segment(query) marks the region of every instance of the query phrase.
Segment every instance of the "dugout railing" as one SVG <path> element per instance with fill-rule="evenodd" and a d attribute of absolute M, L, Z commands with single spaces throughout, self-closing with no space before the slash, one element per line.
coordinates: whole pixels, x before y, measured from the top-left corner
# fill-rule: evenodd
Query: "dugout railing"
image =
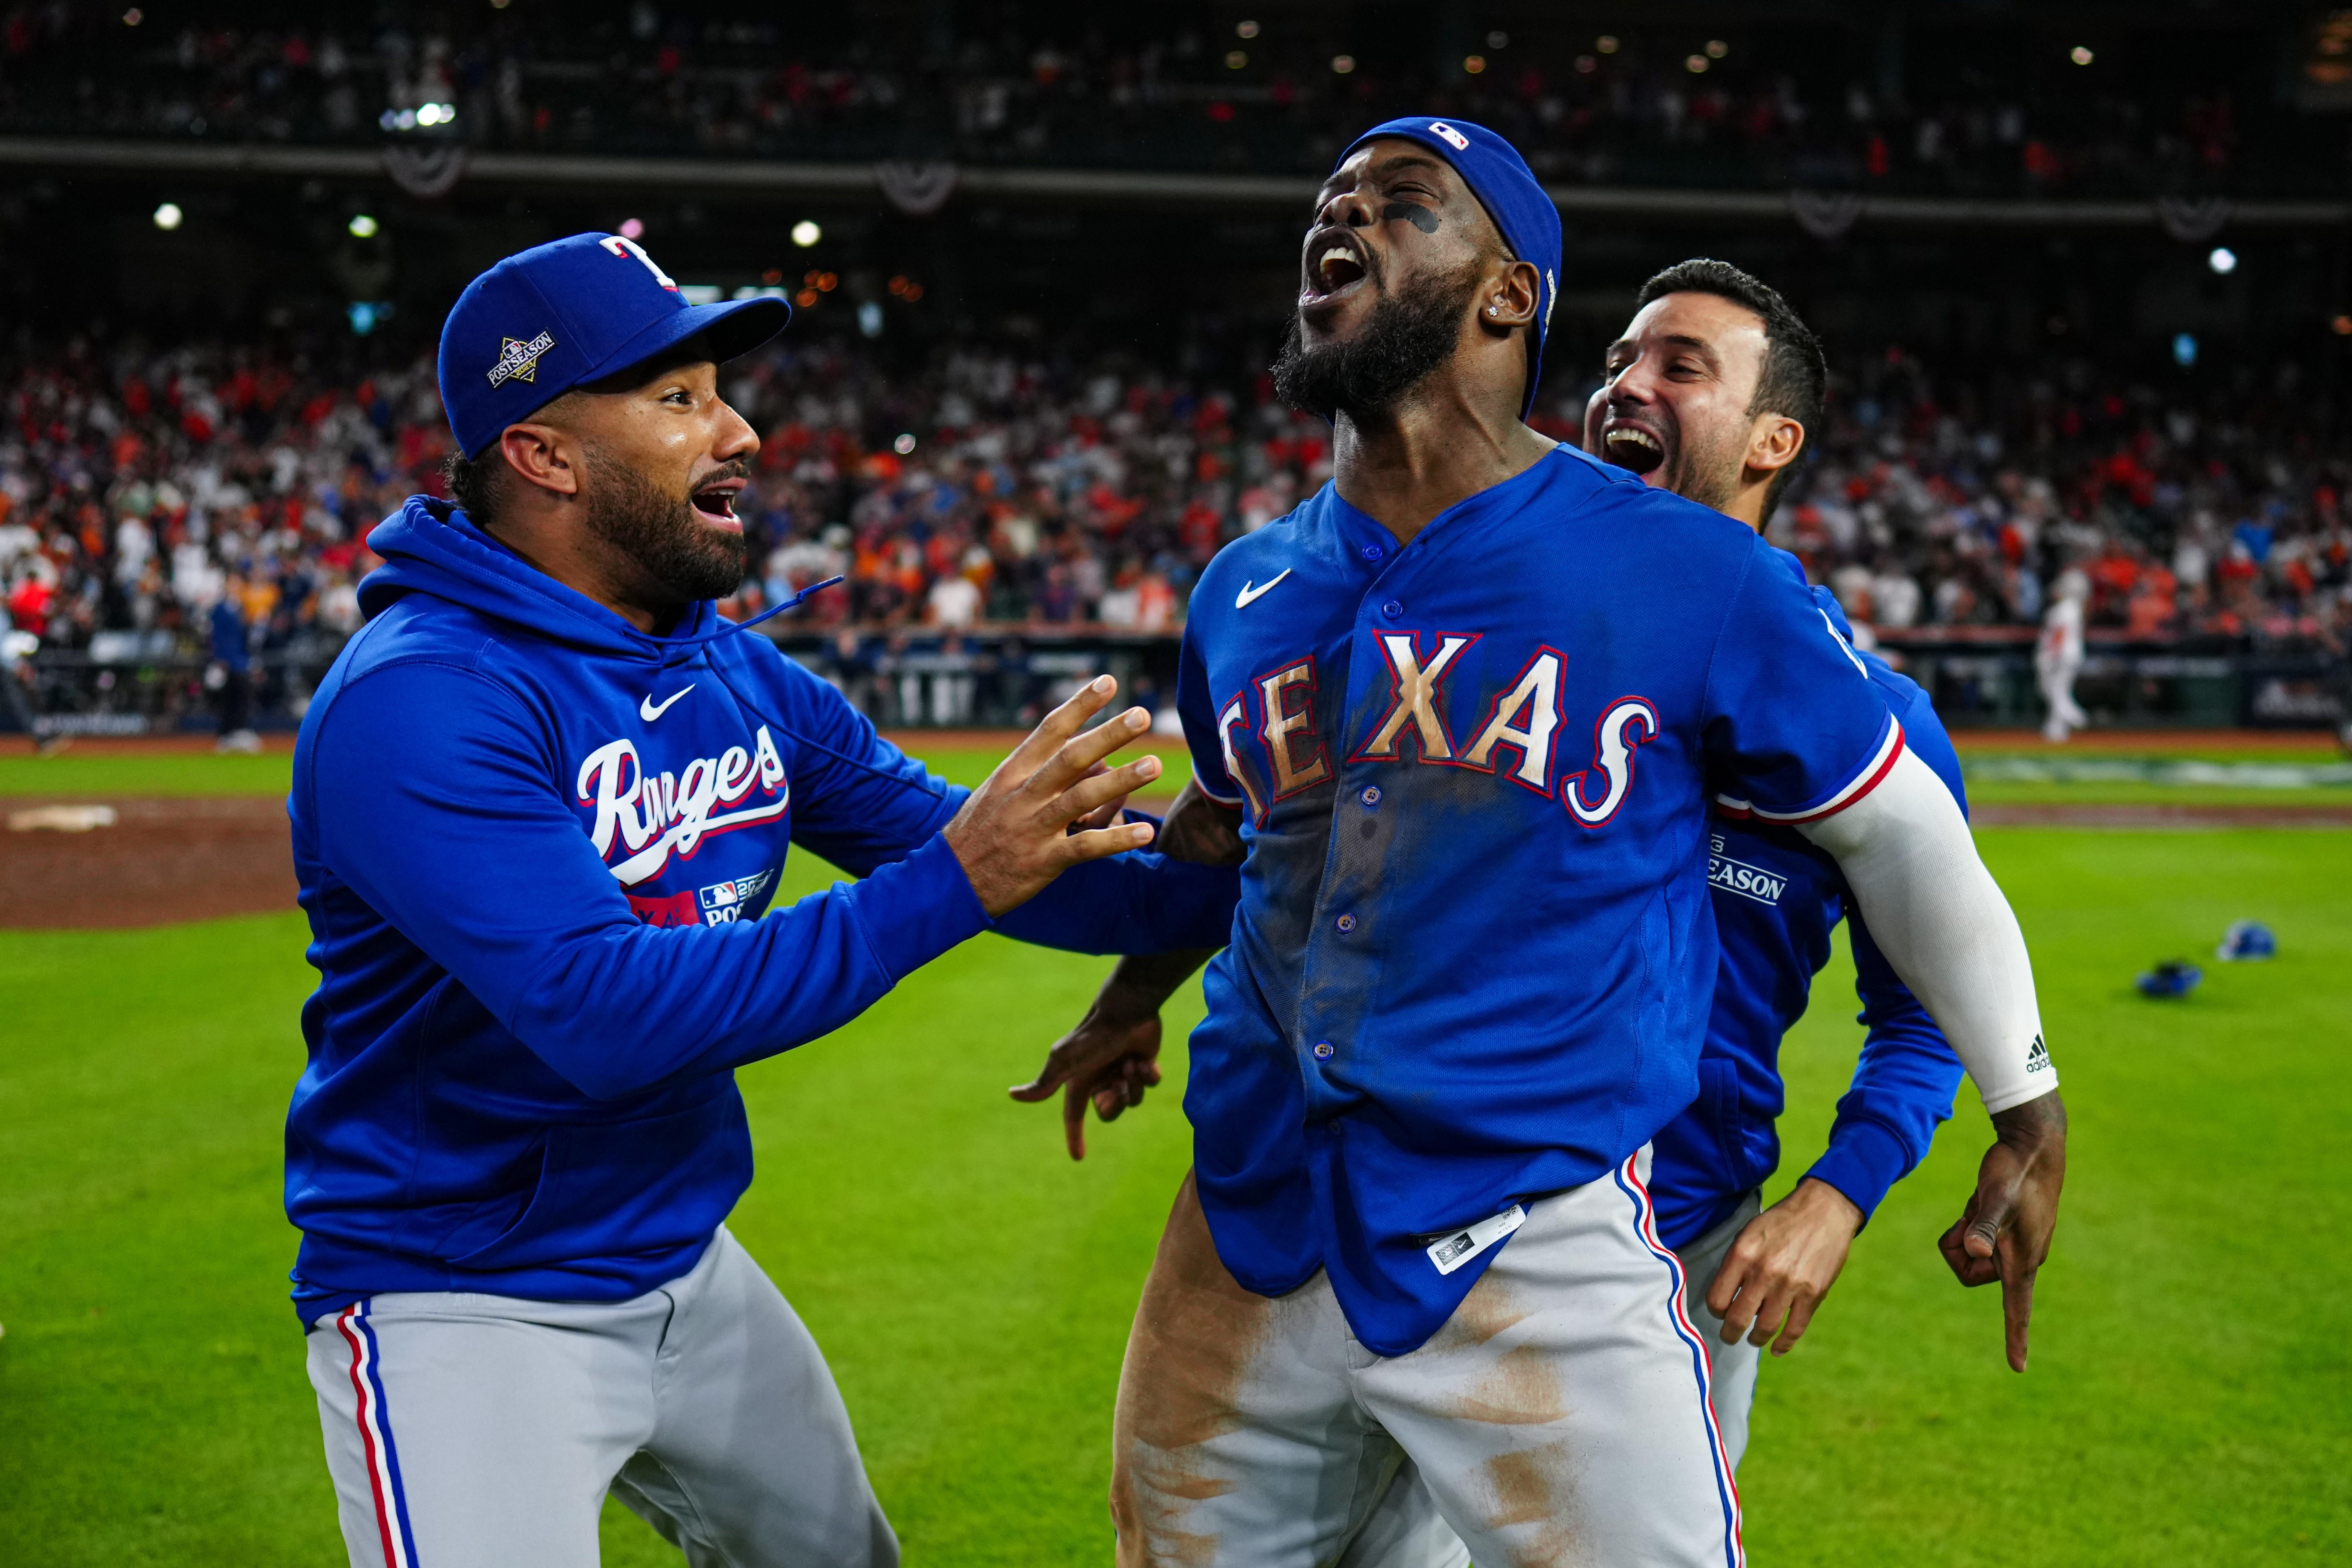
<path fill-rule="evenodd" d="M 1172 705 L 1179 640 L 1174 633 L 1140 633 L 1095 626 L 1017 626 L 950 633 L 914 628 L 793 629 L 773 637 L 782 650 L 840 688 L 862 711 L 887 729 L 1026 726 L 1097 672 L 1118 676 L 1123 691 L 1157 711 Z M 2235 638 L 2138 638 L 2094 631 L 2074 692 L 2095 723 L 2135 728 L 2332 728 L 2347 717 L 2346 661 L 2325 648 Z M 71 735 L 140 735 L 209 730 L 219 682 L 204 653 L 168 633 L 100 632 L 83 647 L 41 647 L 17 666 L 11 701 L 0 705 L 0 729 Z M 1948 724 L 1958 728 L 2038 724 L 2043 710 L 2035 679 L 2032 627 L 1936 627 L 1880 633 L 1879 648 L 1929 690 Z M 339 635 L 310 629 L 253 656 L 253 720 L 263 730 L 292 729 L 342 643 Z"/>

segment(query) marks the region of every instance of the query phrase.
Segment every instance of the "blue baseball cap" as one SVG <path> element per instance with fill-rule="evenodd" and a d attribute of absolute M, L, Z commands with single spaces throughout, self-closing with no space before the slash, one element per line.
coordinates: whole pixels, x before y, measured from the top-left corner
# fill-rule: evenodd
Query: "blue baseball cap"
<path fill-rule="evenodd" d="M 1562 228 L 1558 209 L 1518 152 L 1505 139 L 1488 129 L 1465 121 L 1409 118 L 1388 121 L 1362 133 L 1341 153 L 1334 170 L 1371 140 L 1397 137 L 1414 142 L 1442 156 L 1465 181 L 1498 229 L 1516 259 L 1534 264 L 1541 279 L 1540 309 L 1534 326 L 1523 418 L 1533 409 L 1549 316 L 1555 303 L 1562 248 Z"/>
<path fill-rule="evenodd" d="M 792 314 L 784 300 L 768 296 L 698 306 L 688 305 L 676 282 L 635 241 L 617 236 L 583 233 L 509 256 L 469 283 L 448 315 L 438 344 L 437 376 L 446 416 L 467 458 L 477 458 L 512 426 L 570 390 L 641 363 L 695 336 L 704 337 L 714 361 L 724 362 L 754 349 L 782 331 Z"/>

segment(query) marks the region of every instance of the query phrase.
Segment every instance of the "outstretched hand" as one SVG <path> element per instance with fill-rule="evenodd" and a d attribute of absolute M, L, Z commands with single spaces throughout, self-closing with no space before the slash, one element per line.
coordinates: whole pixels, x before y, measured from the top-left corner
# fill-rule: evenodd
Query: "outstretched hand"
<path fill-rule="evenodd" d="M 1114 1121 L 1125 1110 L 1140 1105 L 1147 1091 L 1162 1081 L 1157 1059 L 1163 1035 L 1156 1004 L 1139 1015 L 1106 1007 L 1108 990 L 1073 1029 L 1055 1044 L 1035 1079 L 1007 1090 L 1013 1100 L 1027 1103 L 1041 1102 L 1061 1088 L 1066 1145 L 1073 1161 L 1085 1158 L 1085 1117 L 1090 1101 L 1103 1122 Z"/>
<path fill-rule="evenodd" d="M 2026 1370 L 2029 1325 L 2035 1277 L 2049 1253 L 2065 1166 L 2066 1115 L 2059 1095 L 2055 1090 L 1992 1116 L 1998 1139 L 1981 1161 L 1977 1185 L 1958 1221 L 1939 1238 L 1938 1247 L 1956 1277 L 1967 1287 L 2001 1282 L 2008 1364 L 2019 1373 Z"/>
<path fill-rule="evenodd" d="M 1157 1059 L 1161 1043 L 1160 1007 L 1214 952 L 1215 949 L 1199 949 L 1122 957 L 1079 1024 L 1055 1044 L 1036 1078 L 1007 1091 L 1017 1101 L 1038 1103 L 1062 1089 L 1065 1143 L 1074 1161 L 1085 1157 L 1084 1119 L 1089 1102 L 1105 1123 L 1141 1103 L 1148 1090 L 1162 1082 Z M 1208 865 L 1239 865 L 1244 856 L 1239 811 L 1211 800 L 1188 780 L 1166 815 L 1159 849 L 1171 859 Z"/>
<path fill-rule="evenodd" d="M 1149 712 L 1135 707 L 1089 730 L 1082 728 L 1117 692 L 1114 679 L 1105 675 L 1091 682 L 1046 717 L 966 800 L 943 832 L 989 916 L 998 916 L 1031 899 L 1070 866 L 1149 845 L 1155 832 L 1148 823 L 1087 827 L 1087 821 L 1116 821 L 1125 797 L 1163 771 L 1160 758 L 1148 755 L 1115 769 L 1101 766 L 1105 758 L 1149 730 Z"/>

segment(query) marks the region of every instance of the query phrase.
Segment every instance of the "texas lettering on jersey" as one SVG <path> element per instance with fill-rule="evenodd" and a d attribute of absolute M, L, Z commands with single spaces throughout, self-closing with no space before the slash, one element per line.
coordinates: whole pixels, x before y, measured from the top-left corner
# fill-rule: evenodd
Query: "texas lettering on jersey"
<path fill-rule="evenodd" d="M 1557 772 L 1568 761 L 1559 737 L 1565 718 L 1560 695 L 1567 655 L 1549 646 L 1537 647 L 1513 679 L 1487 694 L 1475 724 L 1457 730 L 1447 718 L 1460 698 L 1447 689 L 1456 661 L 1484 634 L 1398 631 L 1374 638 L 1386 664 L 1386 708 L 1348 763 L 1393 761 L 1456 767 L 1499 776 L 1542 797 L 1559 799 L 1568 815 L 1586 828 L 1600 828 L 1615 817 L 1635 779 L 1637 748 L 1661 731 L 1657 709 L 1645 698 L 1630 695 L 1607 703 L 1594 718 L 1589 763 L 1574 773 Z M 1243 791 L 1254 819 L 1262 826 L 1271 805 L 1333 777 L 1317 709 L 1320 695 L 1312 655 L 1278 667 L 1225 702 L 1217 715 L 1221 749 L 1227 773 Z"/>
<path fill-rule="evenodd" d="M 593 749 L 580 764 L 575 788 L 580 805 L 593 808 L 589 837 L 624 889 L 636 887 L 661 874 L 674 857 L 691 858 L 705 837 L 781 817 L 790 807 L 790 787 L 781 758 L 767 726 L 758 728 L 752 747 L 730 746 L 716 756 L 695 757 L 679 772 L 649 773 L 642 763 L 635 742 L 622 737 Z M 699 923 L 702 909 L 692 891 L 679 895 L 693 919 L 656 923 Z"/>

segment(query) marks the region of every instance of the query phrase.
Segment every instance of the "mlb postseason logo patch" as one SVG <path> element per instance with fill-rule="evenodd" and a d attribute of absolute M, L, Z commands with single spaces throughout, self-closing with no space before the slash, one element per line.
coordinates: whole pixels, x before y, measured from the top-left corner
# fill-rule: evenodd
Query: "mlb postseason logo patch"
<path fill-rule="evenodd" d="M 1708 880 L 1713 888 L 1767 905 L 1777 905 L 1786 889 L 1786 878 L 1723 856 L 1724 837 L 1711 835 L 1712 854 L 1709 862 Z"/>
<path fill-rule="evenodd" d="M 1460 152 L 1468 152 L 1470 144 L 1466 137 L 1452 126 L 1443 121 L 1430 123 L 1429 131 Z"/>
<path fill-rule="evenodd" d="M 697 895 L 705 924 L 734 923 L 740 918 L 744 905 L 769 884 L 775 872 L 762 871 L 752 877 L 731 880 L 699 889 Z"/>
<path fill-rule="evenodd" d="M 555 346 L 551 334 L 544 331 L 527 342 L 511 338 L 503 338 L 500 356 L 487 374 L 491 386 L 499 386 L 509 379 L 534 382 L 537 364 L 541 357 Z"/>
<path fill-rule="evenodd" d="M 1527 1215 L 1523 1206 L 1516 1204 L 1507 1210 L 1463 1229 L 1444 1235 L 1425 1248 L 1425 1253 L 1442 1275 L 1449 1275 L 1521 1226 Z"/>

